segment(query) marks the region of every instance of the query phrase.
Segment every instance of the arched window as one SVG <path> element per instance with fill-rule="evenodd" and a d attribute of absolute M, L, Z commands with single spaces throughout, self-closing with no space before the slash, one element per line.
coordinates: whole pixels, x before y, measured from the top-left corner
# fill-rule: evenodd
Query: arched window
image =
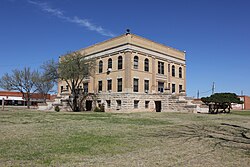
<path fill-rule="evenodd" d="M 175 77 L 175 67 L 176 66 L 172 65 L 172 76 Z"/>
<path fill-rule="evenodd" d="M 111 68 L 112 70 L 112 59 L 110 57 L 108 60 L 108 68 Z"/>
<path fill-rule="evenodd" d="M 138 56 L 135 56 L 134 59 L 134 69 L 138 69 L 138 58 L 139 60 Z"/>
<path fill-rule="evenodd" d="M 144 71 L 149 71 L 149 60 L 146 58 L 144 62 Z"/>
<path fill-rule="evenodd" d="M 179 78 L 182 78 L 182 69 L 183 68 L 179 67 Z"/>
<path fill-rule="evenodd" d="M 118 70 L 124 68 L 122 67 L 123 65 L 123 60 L 122 56 L 119 56 L 118 59 Z"/>
<path fill-rule="evenodd" d="M 101 59 L 99 62 L 99 73 L 102 73 L 103 71 L 103 61 Z"/>

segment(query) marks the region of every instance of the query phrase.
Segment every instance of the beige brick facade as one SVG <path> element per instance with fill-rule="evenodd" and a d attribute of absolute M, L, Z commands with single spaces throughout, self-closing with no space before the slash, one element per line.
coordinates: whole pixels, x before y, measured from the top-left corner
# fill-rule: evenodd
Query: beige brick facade
<path fill-rule="evenodd" d="M 86 89 L 86 83 L 88 83 L 88 92 L 96 94 L 99 103 L 104 103 L 106 111 L 112 111 L 116 110 L 125 111 L 160 111 L 167 111 L 172 110 L 169 100 L 181 94 L 185 94 L 186 86 L 186 73 L 185 52 L 177 50 L 172 48 L 149 40 L 136 35 L 128 33 L 94 45 L 84 49 L 80 50 L 86 58 L 95 58 L 97 66 L 95 75 L 84 81 Z M 60 96 L 65 92 L 66 84 L 63 82 L 58 82 L 58 90 Z M 81 88 L 85 88 L 83 84 Z"/>

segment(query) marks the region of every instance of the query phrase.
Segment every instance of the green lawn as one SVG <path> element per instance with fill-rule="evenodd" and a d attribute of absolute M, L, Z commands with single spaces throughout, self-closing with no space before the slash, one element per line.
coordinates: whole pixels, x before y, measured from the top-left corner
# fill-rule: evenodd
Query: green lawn
<path fill-rule="evenodd" d="M 243 115 L 247 116 L 250 116 L 250 110 L 243 110 L 245 111 L 240 110 L 236 111 L 238 110 L 234 110 L 234 112 L 233 110 L 231 114 L 240 115 L 245 116 Z"/>
<path fill-rule="evenodd" d="M 239 166 L 250 166 L 250 111 L 234 111 L 230 114 L 209 115 L 205 114 L 169 113 L 103 113 L 83 112 L 79 113 L 65 112 L 44 112 L 32 110 L 7 108 L 6 111 L 0 111 L 0 166 L 151 166 Z"/>

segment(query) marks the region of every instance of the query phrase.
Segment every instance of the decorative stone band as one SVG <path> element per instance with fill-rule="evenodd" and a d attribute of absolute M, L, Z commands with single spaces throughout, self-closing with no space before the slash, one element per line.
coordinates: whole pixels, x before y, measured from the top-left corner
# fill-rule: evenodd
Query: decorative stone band
<path fill-rule="evenodd" d="M 130 44 L 125 44 L 123 45 L 122 45 L 105 50 L 98 52 L 87 55 L 86 56 L 85 58 L 89 59 L 104 56 L 106 55 L 107 56 L 111 54 L 123 51 L 132 51 L 139 52 L 156 57 L 157 58 L 170 61 L 183 65 L 185 65 L 185 60 L 180 59 L 170 55 L 152 50 L 150 50 L 146 48 L 142 48 L 142 47 Z"/>

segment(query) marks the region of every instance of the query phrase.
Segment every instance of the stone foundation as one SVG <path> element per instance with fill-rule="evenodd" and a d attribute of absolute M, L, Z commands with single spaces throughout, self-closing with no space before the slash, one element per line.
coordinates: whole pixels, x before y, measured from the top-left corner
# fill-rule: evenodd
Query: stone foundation
<path fill-rule="evenodd" d="M 97 106 L 104 105 L 105 107 L 105 112 L 158 112 L 172 112 L 189 112 L 196 113 L 199 108 L 196 104 L 191 104 L 191 100 L 187 99 L 185 95 L 179 95 L 181 94 L 175 95 L 166 93 L 158 94 L 160 93 L 155 94 L 135 93 L 99 93 L 95 96 L 89 95 L 83 103 L 84 107 L 85 105 L 85 110 L 88 110 L 87 101 L 91 102 L 91 111 Z M 52 106 L 58 105 L 62 111 L 71 111 L 71 110 L 67 103 L 67 100 L 69 96 L 68 94 L 63 94 L 55 100 Z M 119 106 L 119 100 L 122 103 Z M 135 104 L 135 101 L 138 101 L 138 104 Z M 147 101 L 148 105 L 145 105 Z M 110 102 L 110 105 L 107 103 Z M 51 108 L 52 109 L 55 107 Z"/>

